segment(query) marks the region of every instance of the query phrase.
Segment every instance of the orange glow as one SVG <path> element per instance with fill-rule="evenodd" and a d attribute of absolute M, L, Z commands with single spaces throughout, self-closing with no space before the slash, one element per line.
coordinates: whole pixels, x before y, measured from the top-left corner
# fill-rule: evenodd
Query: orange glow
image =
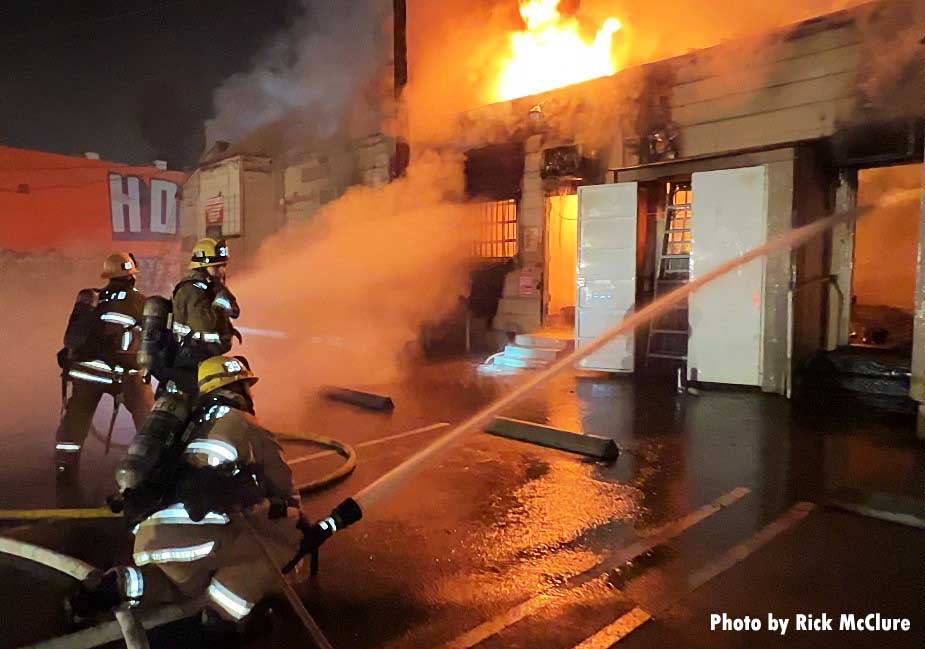
<path fill-rule="evenodd" d="M 623 26 L 616 17 L 607 18 L 592 40 L 583 39 L 578 22 L 574 17 L 563 17 L 558 10 L 559 0 L 520 0 L 520 13 L 526 24 L 526 30 L 510 34 L 510 52 L 501 69 L 494 93 L 493 101 L 502 101 L 530 95 L 616 73 L 617 65 L 613 48 L 613 37 Z"/>

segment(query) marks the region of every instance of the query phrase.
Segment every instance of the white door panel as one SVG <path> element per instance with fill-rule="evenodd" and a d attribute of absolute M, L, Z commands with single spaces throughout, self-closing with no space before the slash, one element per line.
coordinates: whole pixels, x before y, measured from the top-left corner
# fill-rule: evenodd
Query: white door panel
<path fill-rule="evenodd" d="M 588 217 L 582 232 L 580 245 L 589 249 L 588 252 L 601 252 L 594 249 L 601 244 L 608 247 L 612 246 L 616 249 L 632 250 L 635 257 L 635 236 L 632 241 L 625 239 L 625 222 L 606 220 L 598 216 L 596 217 Z"/>
<path fill-rule="evenodd" d="M 754 261 L 711 283 L 689 298 L 688 378 L 709 382 L 760 386 L 763 338 L 764 259 Z M 692 227 L 691 279 L 697 278 L 724 262 L 737 257 L 767 240 L 767 169 L 763 166 L 692 174 L 693 213 Z"/>
<path fill-rule="evenodd" d="M 634 301 L 628 301 L 628 296 L 635 292 L 635 280 L 628 280 L 615 282 L 608 280 L 594 280 L 588 279 L 583 286 L 579 288 L 578 297 L 579 307 L 605 307 L 612 311 L 616 311 L 634 306 Z"/>
<path fill-rule="evenodd" d="M 635 250 L 620 247 L 601 249 L 596 249 L 585 247 L 584 259 L 579 260 L 579 264 L 583 269 L 584 277 L 589 280 L 604 280 L 612 282 L 627 281 L 633 277 L 620 277 L 630 273 L 635 273 Z M 593 245 L 601 245 L 600 239 Z M 626 263 L 626 258 L 630 259 L 633 263 Z M 615 271 L 620 274 L 615 276 Z"/>
<path fill-rule="evenodd" d="M 576 344 L 581 347 L 617 324 L 634 310 L 636 293 L 637 184 L 632 183 L 579 187 L 579 221 L 576 326 Z M 631 334 L 618 339 L 579 363 L 580 368 L 616 372 L 632 372 L 634 368 L 635 337 Z"/>
<path fill-rule="evenodd" d="M 586 312 L 584 317 L 578 325 L 578 333 L 580 338 L 591 339 L 598 337 L 609 329 L 615 325 L 614 317 L 617 323 L 634 311 L 634 305 L 631 304 L 626 306 L 622 309 L 593 311 Z"/>

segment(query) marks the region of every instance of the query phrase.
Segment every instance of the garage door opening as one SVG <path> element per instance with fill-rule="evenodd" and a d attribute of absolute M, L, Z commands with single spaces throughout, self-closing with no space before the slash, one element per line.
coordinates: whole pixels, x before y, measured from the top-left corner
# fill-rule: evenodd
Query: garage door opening
<path fill-rule="evenodd" d="M 918 232 L 918 205 L 908 202 L 894 206 L 877 208 L 877 213 L 859 221 L 856 226 L 851 311 L 851 345 L 888 349 L 911 356 Z M 861 206 L 873 204 L 892 191 L 921 187 L 921 164 L 860 170 L 858 185 L 858 201 Z"/>
<path fill-rule="evenodd" d="M 546 327 L 573 327 L 575 320 L 578 204 L 577 193 L 565 192 L 560 194 L 547 196 L 545 201 L 546 221 L 546 273 L 547 277 L 545 294 L 546 308 Z"/>

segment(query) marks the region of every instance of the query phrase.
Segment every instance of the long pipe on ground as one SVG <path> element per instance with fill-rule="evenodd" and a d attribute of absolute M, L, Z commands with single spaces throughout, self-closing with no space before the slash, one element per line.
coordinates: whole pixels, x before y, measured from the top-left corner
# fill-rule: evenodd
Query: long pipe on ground
<path fill-rule="evenodd" d="M 546 369 L 535 373 L 509 393 L 457 425 L 438 440 L 383 475 L 357 493 L 353 498 L 364 512 L 386 498 L 419 472 L 421 468 L 469 434 L 482 429 L 498 415 L 531 392 L 572 367 L 577 362 L 598 351 L 618 337 L 630 333 L 637 327 L 664 313 L 709 283 L 746 264 L 778 250 L 796 248 L 840 223 L 852 221 L 869 211 L 870 207 L 841 212 L 789 232 L 722 264 L 660 298 L 632 314 L 591 342 L 578 348 Z"/>

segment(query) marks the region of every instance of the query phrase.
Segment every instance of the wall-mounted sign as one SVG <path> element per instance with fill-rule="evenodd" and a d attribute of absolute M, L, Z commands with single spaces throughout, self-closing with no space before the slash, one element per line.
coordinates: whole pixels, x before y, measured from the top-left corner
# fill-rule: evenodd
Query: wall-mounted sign
<path fill-rule="evenodd" d="M 520 272 L 518 286 L 518 295 L 521 297 L 529 297 L 538 295 L 538 276 L 536 270 L 532 267 L 524 267 Z"/>
<path fill-rule="evenodd" d="M 224 197 L 220 194 L 206 200 L 204 205 L 205 215 L 205 221 L 207 226 L 221 226 L 224 222 Z"/>
<path fill-rule="evenodd" d="M 112 236 L 114 240 L 144 240 L 173 239 L 177 237 L 179 230 L 179 187 L 177 183 L 166 180 L 154 178 L 150 180 L 136 176 L 126 176 L 112 172 L 108 174 L 111 213 Z"/>

